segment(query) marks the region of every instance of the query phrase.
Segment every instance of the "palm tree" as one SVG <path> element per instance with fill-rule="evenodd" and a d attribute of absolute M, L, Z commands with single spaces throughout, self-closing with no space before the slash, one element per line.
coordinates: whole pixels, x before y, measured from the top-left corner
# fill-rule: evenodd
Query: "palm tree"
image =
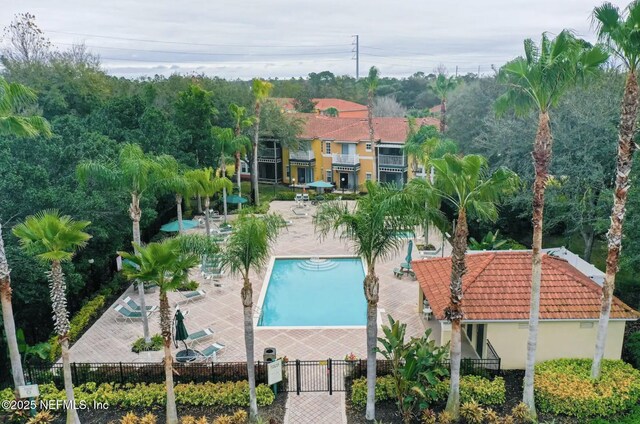
<path fill-rule="evenodd" d="M 251 271 L 259 272 L 266 264 L 270 256 L 271 249 L 283 224 L 282 218 L 277 215 L 270 214 L 260 218 L 248 215 L 239 217 L 234 224 L 234 232 L 229 238 L 223 254 L 222 262 L 228 266 L 231 274 L 241 276 L 243 280 L 243 286 L 241 290 L 241 296 L 244 318 L 244 330 L 247 368 L 250 396 L 250 417 L 252 422 L 258 415 L 255 385 L 253 311 L 253 290 L 249 275 Z"/>
<path fill-rule="evenodd" d="M 221 152 L 220 163 L 221 177 L 226 179 L 226 168 L 227 164 L 226 162 L 225 151 L 228 150 L 232 152 L 236 155 L 236 161 L 239 157 L 239 152 L 251 141 L 245 136 L 235 134 L 233 129 L 228 128 L 212 127 L 212 134 L 215 141 L 219 144 Z M 227 187 L 223 185 L 224 220 L 227 221 L 227 204 L 226 199 L 227 191 Z M 235 172 L 239 172 L 238 167 Z M 239 174 L 238 176 L 238 182 L 239 180 Z"/>
<path fill-rule="evenodd" d="M 162 167 L 156 158 L 145 154 L 137 144 L 124 144 L 119 154 L 117 161 L 102 162 L 90 161 L 82 161 L 77 168 L 77 177 L 81 184 L 85 185 L 92 180 L 96 180 L 111 188 L 122 190 L 126 190 L 131 197 L 129 212 L 132 221 L 133 241 L 136 245 L 141 245 L 140 222 L 142 212 L 139 205 L 141 197 L 148 191 L 153 188 L 163 175 Z M 144 339 L 150 343 L 150 339 L 147 316 L 143 314 L 142 320 Z M 144 292 L 144 284 L 138 284 L 140 306 L 144 311 L 146 306 Z"/>
<path fill-rule="evenodd" d="M 273 85 L 265 80 L 255 79 L 252 82 L 252 89 L 254 96 L 254 138 L 252 147 L 253 151 L 253 158 L 251 180 L 253 199 L 255 205 L 259 205 L 258 167 L 258 150 L 260 126 L 260 116 L 262 105 L 265 99 L 268 98 L 273 87 Z"/>
<path fill-rule="evenodd" d="M 622 103 L 619 130 L 616 178 L 610 228 L 608 234 L 608 251 L 606 263 L 605 280 L 603 286 L 602 303 L 591 374 L 592 378 L 599 378 L 601 363 L 604 353 L 609 319 L 622 240 L 622 229 L 628 192 L 631 185 L 630 177 L 633 155 L 637 147 L 634 138 L 636 127 L 636 120 L 640 101 L 638 91 L 637 72 L 640 61 L 640 41 L 638 37 L 638 28 L 640 28 L 640 2 L 634 0 L 627 8 L 625 12 L 621 12 L 617 7 L 610 3 L 605 3 L 593 10 L 593 18 L 600 40 L 605 42 L 614 55 L 622 61 L 627 70 L 627 75 Z"/>
<path fill-rule="evenodd" d="M 180 235 L 184 232 L 182 213 L 182 205 L 184 197 L 195 191 L 195 182 L 187 176 L 186 172 L 180 169 L 180 166 L 173 156 L 164 155 L 157 158 L 162 170 L 163 175 L 157 182 L 158 188 L 174 194 L 177 211 L 177 218 Z"/>
<path fill-rule="evenodd" d="M 443 73 L 439 73 L 429 86 L 432 91 L 437 95 L 440 100 L 440 133 L 444 134 L 446 127 L 446 104 L 448 96 L 456 87 L 458 83 L 456 78 L 452 76 L 448 77 Z"/>
<path fill-rule="evenodd" d="M 608 56 L 600 47 L 590 47 L 583 41 L 575 38 L 570 31 L 564 30 L 552 41 L 545 32 L 539 47 L 530 39 L 524 41 L 525 58 L 519 57 L 504 65 L 499 72 L 498 79 L 507 86 L 507 90 L 496 102 L 496 110 L 500 115 L 510 108 L 514 108 L 516 113 L 523 115 L 534 110 L 538 112 L 538 126 L 532 153 L 535 172 L 535 178 L 533 188 L 533 202 L 532 283 L 527 360 L 525 373 L 523 401 L 529 408 L 532 418 L 536 417 L 533 386 L 539 312 L 541 271 L 542 261 L 541 251 L 543 222 L 544 194 L 552 152 L 552 136 L 550 124 L 550 109 L 555 106 L 566 91 L 587 74 L 595 72 L 601 64 L 607 60 Z"/>
<path fill-rule="evenodd" d="M 373 120 L 374 98 L 379 82 L 379 70 L 373 65 L 369 70 L 368 76 L 365 81 L 367 85 L 367 104 L 368 120 L 369 138 L 373 151 L 373 181 L 378 181 L 377 158 L 377 149 L 375 141 L 375 134 Z"/>
<path fill-rule="evenodd" d="M 464 316 L 462 305 L 462 279 L 466 271 L 465 256 L 468 236 L 467 215 L 492 221 L 497 219 L 497 204 L 503 196 L 518 187 L 518 178 L 513 172 L 502 167 L 489 175 L 486 159 L 478 154 L 461 157 L 446 153 L 442 158 L 432 159 L 430 163 L 435 170 L 436 178 L 433 184 L 427 180 L 415 179 L 410 182 L 412 189 L 436 195 L 452 204 L 458 212 L 452 244 L 452 261 L 450 302 L 445 311 L 445 316 L 452 324 L 451 334 L 450 355 L 451 368 L 450 389 L 446 409 L 457 418 L 459 414 L 460 396 L 459 389 L 461 354 L 461 323 Z"/>
<path fill-rule="evenodd" d="M 2 77 L 0 77 L 0 135 L 12 135 L 20 137 L 33 137 L 41 135 L 49 137 L 51 134 L 50 126 L 47 120 L 38 115 L 25 116 L 21 113 L 25 108 L 36 103 L 37 99 L 36 94 L 30 89 L 18 83 L 9 83 Z"/>
<path fill-rule="evenodd" d="M 246 116 L 246 108 L 233 103 L 229 105 L 229 110 L 234 121 L 234 133 L 236 142 L 232 146 L 234 150 L 235 164 L 235 171 L 238 189 L 238 195 L 241 196 L 241 158 L 245 155 L 247 150 L 252 147 L 250 139 L 242 134 L 242 131 L 254 125 L 254 119 Z M 237 206 L 241 209 L 241 203 Z"/>
<path fill-rule="evenodd" d="M 4 78 L 0 77 L 0 135 L 10 135 L 22 137 L 34 137 L 39 135 L 47 137 L 52 136 L 49 124 L 44 118 L 37 116 L 23 116 L 20 112 L 23 108 L 36 102 L 36 94 L 28 88 L 16 83 L 7 83 Z M 6 257 L 2 235 L 2 227 L 0 223 L 0 303 L 2 310 L 3 323 L 7 341 L 14 385 L 17 395 L 17 387 L 25 384 L 25 382 L 16 334 L 12 305 L 12 291 L 10 281 L 10 270 Z"/>
<path fill-rule="evenodd" d="M 123 272 L 130 281 L 148 281 L 157 284 L 159 288 L 160 322 L 161 332 L 164 343 L 164 358 L 165 380 L 167 395 L 166 410 L 167 424 L 177 424 L 178 420 L 173 381 L 173 359 L 171 350 L 172 330 L 172 315 L 168 299 L 167 293 L 176 290 L 189 281 L 189 270 L 198 264 L 198 257 L 194 254 L 184 252 L 180 242 L 177 238 L 170 238 L 158 243 L 151 243 L 146 246 L 134 245 L 135 254 L 124 252 L 118 252 L 122 257 L 131 261 L 123 264 Z"/>
<path fill-rule="evenodd" d="M 213 169 L 209 167 L 209 168 L 200 169 L 188 171 L 184 174 L 194 183 L 192 187 L 196 194 L 204 198 L 205 210 L 205 226 L 206 234 L 210 236 L 210 198 L 217 193 L 225 190 L 232 190 L 232 182 L 226 178 L 217 178 Z"/>
<path fill-rule="evenodd" d="M 50 295 L 52 303 L 54 327 L 61 347 L 65 393 L 68 401 L 74 403 L 74 396 L 69 354 L 69 322 L 66 295 L 66 285 L 61 263 L 71 261 L 76 251 L 86 245 L 91 236 L 83 231 L 91 223 L 87 221 L 74 221 L 70 216 L 62 216 L 56 211 L 44 211 L 35 215 L 27 217 L 25 221 L 14 228 L 12 233 L 20 239 L 20 244 L 24 251 L 45 263 L 52 265 L 51 270 L 47 273 L 50 283 Z M 67 424 L 80 424 L 79 417 L 75 408 L 67 408 Z"/>
<path fill-rule="evenodd" d="M 394 186 L 382 185 L 368 181 L 366 185 L 367 195 L 359 198 L 356 202 L 355 208 L 350 208 L 346 202 L 330 202 L 320 206 L 313 220 L 316 229 L 322 238 L 331 233 L 337 234 L 342 240 L 352 243 L 356 254 L 364 258 L 367 269 L 363 284 L 365 297 L 367 304 L 367 395 L 366 419 L 373 420 L 375 416 L 376 347 L 377 339 L 377 306 L 379 298 L 379 282 L 375 267 L 378 260 L 389 258 L 399 250 L 406 240 L 402 235 L 404 231 L 418 223 L 413 214 L 409 213 L 401 200 L 403 193 Z"/>

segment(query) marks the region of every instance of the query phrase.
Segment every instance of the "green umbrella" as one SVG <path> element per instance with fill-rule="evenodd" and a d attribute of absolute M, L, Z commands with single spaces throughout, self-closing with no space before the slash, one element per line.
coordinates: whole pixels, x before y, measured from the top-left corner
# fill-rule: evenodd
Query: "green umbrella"
<path fill-rule="evenodd" d="M 312 182 L 306 185 L 309 187 L 318 188 L 332 188 L 333 186 L 332 184 L 321 180 L 319 180 L 317 181 Z"/>
<path fill-rule="evenodd" d="M 166 232 L 178 232 L 179 230 L 179 225 L 178 221 L 172 221 L 172 222 L 165 224 L 161 226 L 160 230 Z M 183 223 L 183 227 L 185 230 L 188 229 L 196 228 L 198 225 L 198 221 L 192 220 L 183 220 L 182 223 Z"/>
<path fill-rule="evenodd" d="M 235 194 L 227 196 L 227 203 L 234 204 L 243 204 L 248 202 L 249 201 L 245 198 Z"/>
<path fill-rule="evenodd" d="M 174 338 L 175 342 L 179 341 L 183 341 L 186 349 L 188 349 L 186 342 L 189 336 L 188 332 L 184 323 L 184 317 L 181 311 L 178 309 L 176 312 L 174 320 L 175 324 L 175 332 Z M 177 348 L 177 342 L 176 345 Z"/>
<path fill-rule="evenodd" d="M 409 239 L 407 257 L 406 255 L 405 260 L 406 262 L 402 265 L 406 268 L 410 270 L 411 269 L 412 253 L 413 241 Z"/>

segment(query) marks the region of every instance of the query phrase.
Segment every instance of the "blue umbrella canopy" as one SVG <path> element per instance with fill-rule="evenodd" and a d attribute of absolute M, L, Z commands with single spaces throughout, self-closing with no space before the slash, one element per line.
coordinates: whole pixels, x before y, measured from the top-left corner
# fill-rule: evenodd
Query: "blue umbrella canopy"
<path fill-rule="evenodd" d="M 309 187 L 318 188 L 332 188 L 333 186 L 332 184 L 321 180 L 319 180 L 317 181 L 312 182 L 306 185 Z"/>
<path fill-rule="evenodd" d="M 227 203 L 234 204 L 243 204 L 248 202 L 248 200 L 246 198 L 239 196 L 235 194 L 234 194 L 227 196 L 227 200 L 226 198 Z"/>
<path fill-rule="evenodd" d="M 406 263 L 410 266 L 407 267 L 411 268 L 412 254 L 413 241 L 411 240 L 409 240 L 408 246 L 408 250 L 407 255 L 405 259 Z"/>
<path fill-rule="evenodd" d="M 165 224 L 161 226 L 160 230 L 166 232 L 178 232 L 179 230 L 179 225 L 178 221 L 172 221 L 172 222 Z M 182 221 L 183 225 L 184 230 L 185 229 L 189 229 L 196 228 L 198 225 L 198 221 L 192 220 L 184 220 Z"/>

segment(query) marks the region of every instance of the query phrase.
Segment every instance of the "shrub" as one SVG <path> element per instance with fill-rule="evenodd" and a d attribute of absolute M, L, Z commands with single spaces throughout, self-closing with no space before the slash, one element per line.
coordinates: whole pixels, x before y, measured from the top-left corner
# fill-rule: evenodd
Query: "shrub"
<path fill-rule="evenodd" d="M 248 419 L 248 415 L 246 411 L 242 410 L 237 410 L 232 417 L 232 424 L 243 424 L 247 423 Z"/>
<path fill-rule="evenodd" d="M 40 411 L 33 417 L 27 421 L 27 424 L 48 424 L 53 422 L 54 420 L 54 416 L 48 411 Z"/>
<path fill-rule="evenodd" d="M 396 396 L 395 389 L 395 381 L 390 375 L 376 378 L 375 398 L 376 402 L 383 401 L 391 399 L 395 400 Z M 367 386 L 366 378 L 361 378 L 353 380 L 352 389 L 351 400 L 354 406 L 358 408 L 363 408 L 366 406 Z"/>
<path fill-rule="evenodd" d="M 98 295 L 84 305 L 70 321 L 70 326 L 68 335 L 70 343 L 74 341 L 78 338 L 88 325 L 101 311 L 105 303 L 106 297 L 103 295 Z M 57 335 L 53 335 L 49 341 L 51 348 L 49 352 L 49 359 L 54 363 L 61 354 L 61 347 L 59 343 Z"/>
<path fill-rule="evenodd" d="M 530 414 L 528 406 L 525 403 L 521 402 L 512 408 L 511 413 L 509 417 L 514 424 L 526 424 L 534 422 Z"/>
<path fill-rule="evenodd" d="M 150 343 L 146 343 L 144 337 L 139 338 L 133 343 L 132 347 L 132 351 L 136 353 L 147 351 L 158 351 L 162 349 L 164 345 L 163 344 L 164 341 L 162 336 L 159 334 L 155 334 L 157 335 L 152 336 Z"/>
<path fill-rule="evenodd" d="M 535 391 L 536 403 L 541 411 L 557 414 L 563 414 L 582 418 L 599 416 L 604 417 L 622 413 L 632 408 L 640 399 L 640 372 L 630 365 L 618 360 L 603 360 L 602 365 L 601 377 L 597 380 L 590 379 L 591 359 L 558 359 L 537 364 L 535 370 Z"/>
<path fill-rule="evenodd" d="M 502 405 L 505 401 L 506 391 L 504 379 L 501 377 L 497 377 L 492 380 L 483 377 L 472 375 L 465 375 L 460 378 L 460 399 L 461 403 L 473 401 L 477 402 L 481 405 Z M 439 400 L 446 400 L 448 396 L 450 383 L 449 379 L 444 379 L 436 385 Z"/>
<path fill-rule="evenodd" d="M 460 415 L 464 420 L 468 424 L 482 424 L 485 413 L 484 409 L 475 401 L 471 401 L 462 403 L 460 407 Z"/>
<path fill-rule="evenodd" d="M 121 418 L 120 423 L 121 424 L 137 424 L 139 423 L 139 419 L 135 413 L 129 412 Z"/>
<path fill-rule="evenodd" d="M 147 414 L 140 418 L 139 423 L 140 424 L 157 424 L 157 418 L 154 414 L 150 413 Z"/>
<path fill-rule="evenodd" d="M 185 283 L 177 289 L 180 291 L 194 291 L 198 289 L 199 285 L 199 283 L 193 280 L 188 281 L 190 282 Z"/>
<path fill-rule="evenodd" d="M 484 423 L 489 424 L 500 424 L 500 418 L 498 414 L 492 409 L 491 408 L 487 408 L 484 413 Z"/>
<path fill-rule="evenodd" d="M 438 414 L 438 418 L 437 422 L 440 424 L 453 424 L 455 420 L 454 419 L 453 415 L 449 412 L 445 411 L 443 411 Z"/>
<path fill-rule="evenodd" d="M 423 424 L 436 424 L 436 414 L 433 410 L 429 409 L 425 409 L 422 413 L 421 422 Z"/>
<path fill-rule="evenodd" d="M 624 351 L 625 357 L 635 368 L 640 368 L 640 332 L 636 332 L 629 335 L 625 341 L 624 347 Z"/>
<path fill-rule="evenodd" d="M 295 197 L 296 193 L 292 191 L 281 191 L 277 192 L 274 198 L 275 200 L 286 201 L 291 201 L 295 200 Z"/>

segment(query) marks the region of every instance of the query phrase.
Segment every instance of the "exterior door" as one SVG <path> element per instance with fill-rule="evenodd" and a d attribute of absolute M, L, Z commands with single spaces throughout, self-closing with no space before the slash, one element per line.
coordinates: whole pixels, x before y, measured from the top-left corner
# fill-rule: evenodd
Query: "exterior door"
<path fill-rule="evenodd" d="M 302 167 L 298 167 L 297 170 L 297 180 L 299 184 L 304 184 L 308 182 L 306 179 L 306 168 Z"/>
<path fill-rule="evenodd" d="M 347 173 L 340 173 L 340 187 L 343 189 L 348 189 L 349 187 L 349 174 Z"/>
<path fill-rule="evenodd" d="M 484 338 L 485 328 L 485 324 L 478 324 L 477 328 L 476 339 L 476 351 L 480 357 L 481 358 L 483 358 Z"/>

